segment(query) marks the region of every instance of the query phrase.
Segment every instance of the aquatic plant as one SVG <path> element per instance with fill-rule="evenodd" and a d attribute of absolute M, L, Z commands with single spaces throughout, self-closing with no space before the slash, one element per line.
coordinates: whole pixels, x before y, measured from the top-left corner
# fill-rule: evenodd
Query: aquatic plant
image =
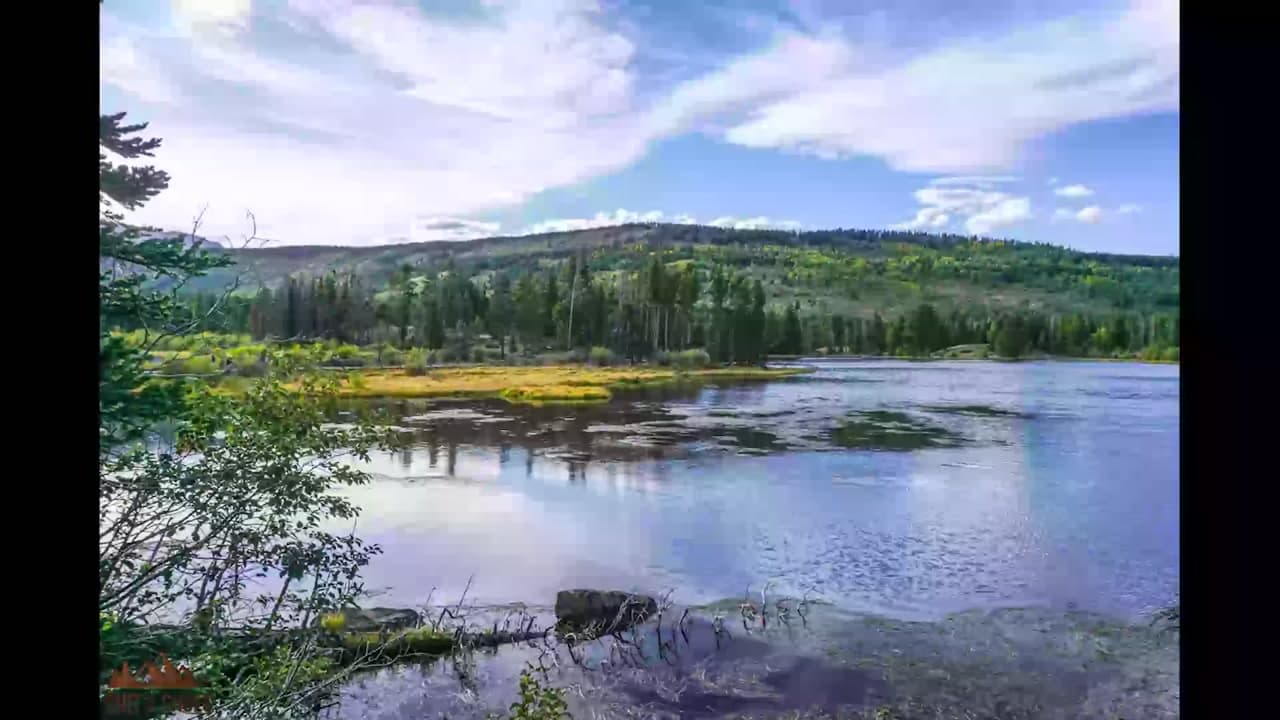
<path fill-rule="evenodd" d="M 952 447 L 962 444 L 963 438 L 945 428 L 897 411 L 873 410 L 853 412 L 828 433 L 828 437 L 834 444 L 847 448 L 892 451 L 905 451 L 935 447 Z"/>
<path fill-rule="evenodd" d="M 520 674 L 519 688 L 520 696 L 519 700 L 510 706 L 510 720 L 558 720 L 571 717 L 569 713 L 564 690 L 542 685 L 528 668 Z"/>

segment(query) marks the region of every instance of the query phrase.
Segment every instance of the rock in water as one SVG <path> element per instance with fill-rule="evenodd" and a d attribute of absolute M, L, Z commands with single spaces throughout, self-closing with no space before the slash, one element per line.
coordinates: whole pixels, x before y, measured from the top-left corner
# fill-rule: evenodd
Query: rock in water
<path fill-rule="evenodd" d="M 376 607 L 363 609 L 347 608 L 342 611 L 346 621 L 343 630 L 351 632 L 375 632 L 383 630 L 394 630 L 415 627 L 420 624 L 421 618 L 420 614 L 413 609 L 395 608 L 380 608 Z"/>
<path fill-rule="evenodd" d="M 624 629 L 643 621 L 658 610 L 654 597 L 617 591 L 603 591 L 584 589 L 562 590 L 556 595 L 555 612 L 559 626 L 570 629 L 595 629 L 601 634 Z"/>

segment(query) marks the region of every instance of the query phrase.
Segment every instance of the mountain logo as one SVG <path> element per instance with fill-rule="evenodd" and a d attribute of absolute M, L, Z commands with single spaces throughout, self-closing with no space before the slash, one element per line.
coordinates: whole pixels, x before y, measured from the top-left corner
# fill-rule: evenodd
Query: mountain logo
<path fill-rule="evenodd" d="M 175 665 L 167 656 L 162 654 L 159 665 L 149 661 L 144 664 L 140 673 L 135 674 L 127 661 L 110 674 L 104 699 L 104 716 L 120 718 L 133 718 L 150 717 L 160 712 L 165 714 L 177 711 L 189 711 L 207 707 L 209 698 L 202 691 L 203 686 L 189 669 Z"/>

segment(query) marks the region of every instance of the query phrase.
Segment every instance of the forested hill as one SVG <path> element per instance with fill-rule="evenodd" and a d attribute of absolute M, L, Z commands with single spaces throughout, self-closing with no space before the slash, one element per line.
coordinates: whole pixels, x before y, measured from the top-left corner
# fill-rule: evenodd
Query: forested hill
<path fill-rule="evenodd" d="M 544 270 L 577 255 L 596 273 L 638 272 L 656 255 L 668 264 L 694 264 L 703 271 L 719 265 L 763 280 L 771 305 L 784 305 L 799 300 L 804 309 L 868 316 L 877 311 L 890 314 L 927 300 L 945 308 L 1033 309 L 1054 312 L 1177 311 L 1180 263 L 1177 257 L 1086 253 L 1049 245 L 1006 241 L 984 241 L 965 236 L 877 230 L 839 230 L 800 232 L 732 229 L 675 224 L 637 224 L 559 233 L 362 247 L 284 246 L 231 251 L 239 261 L 243 293 L 254 292 L 261 286 L 280 288 L 289 276 L 359 275 L 365 288 L 384 291 L 407 267 L 423 275 L 450 266 L 459 272 L 484 278 L 498 268 L 512 275 Z M 230 271 L 205 278 L 195 289 L 210 291 L 226 285 Z"/>
<path fill-rule="evenodd" d="M 821 348 L 918 354 L 958 345 L 993 343 L 996 337 L 1014 338 L 1003 353 L 1037 351 L 1061 354 L 1178 356 L 1179 266 L 1178 258 L 1092 254 L 1047 245 L 906 232 L 842 230 L 808 232 L 758 231 L 683 225 L 629 225 L 518 237 L 362 247 L 300 246 L 231 251 L 238 263 L 188 290 L 196 313 L 216 319 L 207 327 L 251 334 L 255 338 L 319 338 L 432 349 L 459 346 L 450 352 L 465 358 L 473 338 L 487 336 L 502 349 L 506 338 L 526 351 L 604 346 L 631 357 L 646 357 L 648 353 L 706 347 L 714 359 L 749 363 L 767 352 L 806 352 Z M 214 303 L 237 273 L 241 282 L 233 297 Z"/>

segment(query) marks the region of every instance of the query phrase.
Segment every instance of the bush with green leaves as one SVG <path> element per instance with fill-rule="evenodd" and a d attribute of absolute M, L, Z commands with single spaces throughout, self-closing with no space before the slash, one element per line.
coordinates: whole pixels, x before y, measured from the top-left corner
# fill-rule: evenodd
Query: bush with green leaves
<path fill-rule="evenodd" d="M 686 370 L 703 368 L 711 365 L 711 357 L 704 349 L 691 349 L 670 354 L 670 363 L 673 367 Z"/>
<path fill-rule="evenodd" d="M 137 208 L 168 185 L 168 174 L 149 166 L 114 164 L 106 153 L 131 160 L 150 155 L 160 142 L 132 137 L 146 125 L 122 125 L 123 113 L 100 116 L 100 192 L 104 206 L 100 221 L 99 546 L 100 675 L 104 677 L 126 657 L 136 666 L 164 652 L 211 682 L 212 715 L 226 717 L 313 717 L 316 702 L 334 690 L 335 668 L 304 631 L 313 618 L 349 605 L 362 595 L 361 570 L 380 549 L 333 527 L 352 527 L 359 510 L 335 491 L 370 480 L 347 459 L 368 459 L 370 450 L 397 446 L 396 435 L 363 419 L 345 430 L 330 426 L 328 410 L 337 393 L 336 379 L 306 374 L 320 360 L 317 348 L 296 346 L 273 351 L 267 374 L 231 398 L 194 379 L 157 377 L 151 359 L 161 347 L 207 347 L 212 339 L 193 336 L 198 323 L 172 289 L 232 262 L 225 254 L 213 255 L 180 237 L 148 237 L 126 225 L 114 207 Z M 299 631 L 283 645 L 244 643 L 245 633 L 271 639 L 281 630 Z M 203 352 L 182 360 L 192 370 L 221 360 Z M 139 326 L 154 330 L 141 337 L 112 330 Z"/>
<path fill-rule="evenodd" d="M 563 720 L 571 718 L 568 708 L 564 690 L 543 685 L 531 671 L 526 670 L 521 673 L 519 684 L 520 699 L 511 705 L 509 720 Z"/>
<path fill-rule="evenodd" d="M 613 352 L 608 348 L 599 346 L 595 346 L 590 349 L 588 358 L 591 365 L 604 366 L 609 366 L 615 364 L 616 358 Z"/>
<path fill-rule="evenodd" d="M 379 363 L 384 366 L 393 366 L 400 365 L 404 363 L 405 356 L 404 352 L 389 343 L 383 343 L 377 350 L 380 359 Z"/>
<path fill-rule="evenodd" d="M 406 375 L 417 376 L 425 375 L 428 371 L 429 361 L 428 352 L 420 348 L 412 348 L 404 355 L 404 371 Z"/>

